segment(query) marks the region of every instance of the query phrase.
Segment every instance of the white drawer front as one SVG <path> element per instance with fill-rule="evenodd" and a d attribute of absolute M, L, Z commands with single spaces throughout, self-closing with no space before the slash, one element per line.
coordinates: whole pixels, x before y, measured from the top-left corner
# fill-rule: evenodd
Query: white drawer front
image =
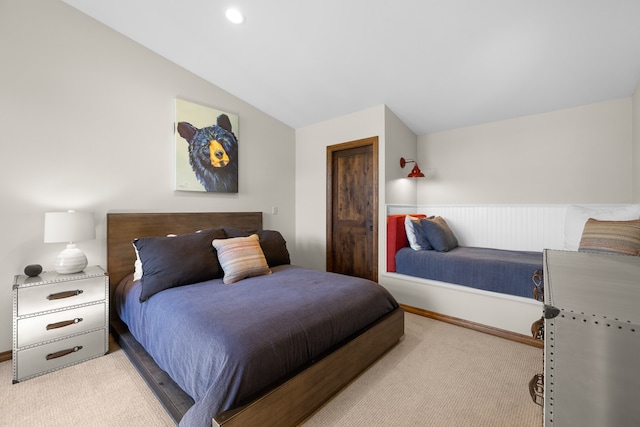
<path fill-rule="evenodd" d="M 17 352 L 17 359 L 15 360 L 17 372 L 16 376 L 18 381 L 31 376 L 79 362 L 106 353 L 106 330 L 100 330 L 73 337 L 43 345 L 23 350 Z"/>
<path fill-rule="evenodd" d="M 99 303 L 94 305 L 86 306 L 35 317 L 22 318 L 17 321 L 17 346 L 18 348 L 70 335 L 84 332 L 92 329 L 105 328 L 106 307 L 105 303 Z"/>
<path fill-rule="evenodd" d="M 17 294 L 17 316 L 49 310 L 64 308 L 74 305 L 97 301 L 105 300 L 105 287 L 106 279 L 101 277 L 70 281 L 18 289 Z"/>

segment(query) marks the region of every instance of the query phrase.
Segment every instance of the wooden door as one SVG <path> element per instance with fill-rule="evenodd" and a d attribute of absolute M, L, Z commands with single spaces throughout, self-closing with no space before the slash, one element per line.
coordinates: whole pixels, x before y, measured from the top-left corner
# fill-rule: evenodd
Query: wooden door
<path fill-rule="evenodd" d="M 376 281 L 378 277 L 378 137 L 364 139 L 327 147 L 327 271 L 361 277 Z"/>

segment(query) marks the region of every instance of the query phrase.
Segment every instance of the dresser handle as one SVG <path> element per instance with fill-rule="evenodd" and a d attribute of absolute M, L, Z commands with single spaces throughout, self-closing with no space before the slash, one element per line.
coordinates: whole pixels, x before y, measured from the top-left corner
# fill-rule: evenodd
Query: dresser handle
<path fill-rule="evenodd" d="M 83 290 L 77 289 L 79 290 L 70 291 L 66 291 L 48 295 L 47 298 L 49 300 L 54 300 L 77 296 L 83 293 Z"/>
<path fill-rule="evenodd" d="M 72 353 L 76 352 L 82 349 L 84 347 L 80 346 L 77 346 L 72 348 L 63 350 L 53 353 L 51 353 L 46 356 L 46 360 L 49 360 L 65 356 Z"/>
<path fill-rule="evenodd" d="M 60 328 L 72 325 L 80 322 L 84 319 L 82 318 L 75 318 L 75 319 L 63 321 L 55 323 L 49 324 L 46 326 L 46 330 L 48 330 Z"/>
<path fill-rule="evenodd" d="M 529 383 L 529 389 L 530 395 L 534 403 L 544 407 L 544 378 L 543 374 L 537 374 L 532 377 Z"/>

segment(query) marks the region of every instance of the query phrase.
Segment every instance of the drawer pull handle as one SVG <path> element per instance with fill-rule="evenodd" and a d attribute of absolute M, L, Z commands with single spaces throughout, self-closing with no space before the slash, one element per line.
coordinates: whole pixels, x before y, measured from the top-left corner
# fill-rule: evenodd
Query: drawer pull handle
<path fill-rule="evenodd" d="M 83 290 L 78 289 L 78 290 L 60 292 L 58 293 L 48 295 L 47 298 L 49 300 L 54 300 L 77 296 L 83 293 Z"/>
<path fill-rule="evenodd" d="M 45 329 L 48 330 L 60 328 L 72 325 L 80 322 L 84 319 L 82 318 L 75 318 L 75 319 L 63 321 L 55 323 L 48 324 Z"/>
<path fill-rule="evenodd" d="M 76 352 L 82 349 L 84 347 L 80 346 L 77 346 L 72 348 L 63 350 L 53 353 L 51 353 L 46 356 L 46 360 L 50 360 L 68 355 L 69 354 Z"/>
<path fill-rule="evenodd" d="M 544 407 L 544 378 L 543 374 L 537 374 L 532 377 L 529 383 L 529 389 L 530 395 L 534 403 Z"/>

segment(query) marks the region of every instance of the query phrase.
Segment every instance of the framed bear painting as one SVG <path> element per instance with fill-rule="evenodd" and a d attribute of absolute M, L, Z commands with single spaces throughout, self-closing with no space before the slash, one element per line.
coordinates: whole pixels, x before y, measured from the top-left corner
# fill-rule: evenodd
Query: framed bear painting
<path fill-rule="evenodd" d="M 238 193 L 238 140 L 236 136 L 238 129 L 238 117 L 239 116 L 176 98 L 175 145 L 175 189 L 182 191 L 192 191 Z"/>

